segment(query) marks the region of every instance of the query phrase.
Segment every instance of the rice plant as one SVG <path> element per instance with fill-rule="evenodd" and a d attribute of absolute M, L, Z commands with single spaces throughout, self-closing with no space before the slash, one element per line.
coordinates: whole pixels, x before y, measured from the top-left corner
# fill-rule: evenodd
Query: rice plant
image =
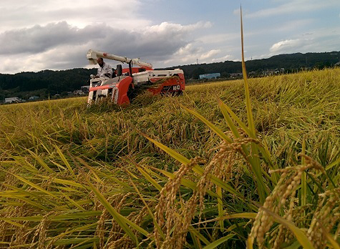
<path fill-rule="evenodd" d="M 140 96 L 130 107 L 122 108 L 107 104 L 87 109 L 85 98 L 80 98 L 0 106 L 0 248 L 291 248 L 339 248 L 339 206 L 340 122 L 340 69 L 332 69 L 247 80 L 246 68 L 243 62 L 244 81 L 228 81 L 188 86 L 183 97 L 165 97 Z"/>

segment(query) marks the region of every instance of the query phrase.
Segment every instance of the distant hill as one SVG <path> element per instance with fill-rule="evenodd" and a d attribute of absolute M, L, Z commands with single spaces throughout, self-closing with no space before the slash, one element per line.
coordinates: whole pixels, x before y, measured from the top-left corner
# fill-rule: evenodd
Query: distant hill
<path fill-rule="evenodd" d="M 82 86 L 87 84 L 90 74 L 96 74 L 96 69 L 89 69 L 78 68 L 74 69 L 57 71 L 47 70 L 36 72 L 25 72 L 14 74 L 0 74 L 0 101 L 6 97 L 17 96 L 26 99 L 31 95 L 37 95 L 43 98 L 57 94 L 67 94 L 67 92 L 78 89 Z M 313 53 L 308 53 L 304 54 L 300 53 L 276 55 L 267 59 L 262 59 L 250 60 L 246 62 L 248 73 L 255 77 L 261 76 L 266 72 L 272 70 L 279 70 L 286 73 L 296 72 L 302 69 L 321 69 L 327 67 L 331 67 L 339 61 L 340 57 L 340 52 L 334 51 L 335 52 Z M 200 74 L 213 73 L 220 73 L 222 78 L 229 78 L 234 74 L 241 73 L 241 62 L 227 61 L 216 63 L 183 65 L 172 67 L 166 69 L 179 68 L 184 70 L 186 79 L 198 79 Z"/>
<path fill-rule="evenodd" d="M 248 60 L 246 63 L 248 73 L 252 72 L 260 77 L 263 72 L 268 70 L 283 69 L 285 73 L 289 73 L 298 71 L 302 69 L 322 69 L 326 67 L 332 67 L 336 63 L 340 61 L 340 52 L 327 52 L 323 53 L 308 53 L 304 54 L 300 53 L 278 55 L 265 59 Z M 208 73 L 220 73 L 222 77 L 228 77 L 232 74 L 242 72 L 241 62 L 225 61 L 225 62 L 202 64 L 197 64 L 177 66 L 184 70 L 186 77 L 189 78 L 198 79 L 198 75 Z"/>

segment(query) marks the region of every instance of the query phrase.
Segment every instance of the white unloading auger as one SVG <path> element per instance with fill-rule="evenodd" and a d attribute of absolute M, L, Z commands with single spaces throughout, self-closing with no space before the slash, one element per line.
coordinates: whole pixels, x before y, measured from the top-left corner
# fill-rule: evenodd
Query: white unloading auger
<path fill-rule="evenodd" d="M 87 53 L 87 58 L 91 64 L 97 64 L 97 60 L 98 58 L 102 58 L 119 61 L 125 63 L 131 64 L 133 65 L 137 65 L 142 67 L 146 67 L 152 69 L 152 64 L 145 62 L 140 61 L 140 59 L 138 58 L 131 59 L 126 57 L 116 55 L 103 52 L 101 52 L 90 49 Z"/>

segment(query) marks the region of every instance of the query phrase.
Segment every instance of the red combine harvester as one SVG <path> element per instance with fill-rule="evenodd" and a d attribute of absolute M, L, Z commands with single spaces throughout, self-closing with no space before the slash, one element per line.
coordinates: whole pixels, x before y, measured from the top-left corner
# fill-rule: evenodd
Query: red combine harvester
<path fill-rule="evenodd" d="M 182 69 L 166 70 L 156 70 L 152 69 L 152 65 L 148 63 L 140 61 L 139 59 L 129 59 L 129 58 L 96 51 L 90 49 L 87 54 L 87 58 L 91 64 L 96 64 L 98 58 L 102 58 L 119 61 L 123 63 L 127 63 L 129 67 L 123 69 L 121 64 L 117 66 L 116 73 L 116 77 L 112 78 L 97 78 L 91 76 L 88 100 L 88 104 L 90 105 L 97 102 L 102 98 L 110 98 L 111 101 L 119 105 L 129 104 L 132 99 L 140 93 L 146 90 L 150 91 L 154 95 L 158 94 L 171 95 L 175 96 L 180 95 L 185 88 L 185 82 L 184 73 Z M 136 65 L 140 67 L 132 67 Z"/>

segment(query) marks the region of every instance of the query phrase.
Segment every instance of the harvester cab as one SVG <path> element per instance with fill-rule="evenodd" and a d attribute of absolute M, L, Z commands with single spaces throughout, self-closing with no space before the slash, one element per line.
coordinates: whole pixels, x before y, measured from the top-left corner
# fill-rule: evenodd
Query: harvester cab
<path fill-rule="evenodd" d="M 139 59 L 134 59 L 96 51 L 90 49 L 87 54 L 87 58 L 91 64 L 96 64 L 98 58 L 102 58 L 119 61 L 128 64 L 128 68 L 123 68 L 122 65 L 118 65 L 115 74 L 116 76 L 112 78 L 98 78 L 92 75 L 91 75 L 88 99 L 88 104 L 90 105 L 97 102 L 103 98 L 109 98 L 109 100 L 116 104 L 121 105 L 129 104 L 134 97 L 146 90 L 150 91 L 154 95 L 158 94 L 171 95 L 180 95 L 185 88 L 185 79 L 183 70 L 179 69 L 169 70 L 154 70 L 152 65 L 148 63 L 140 61 Z"/>

